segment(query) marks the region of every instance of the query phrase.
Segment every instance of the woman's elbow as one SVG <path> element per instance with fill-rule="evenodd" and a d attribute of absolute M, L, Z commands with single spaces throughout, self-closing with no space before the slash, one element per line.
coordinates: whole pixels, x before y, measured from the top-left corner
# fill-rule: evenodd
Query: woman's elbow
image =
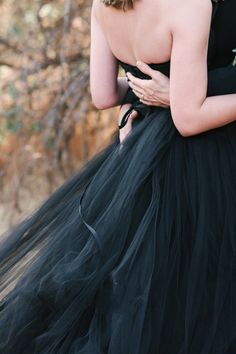
<path fill-rule="evenodd" d="M 191 114 L 187 114 L 183 112 L 179 113 L 176 113 L 172 114 L 173 121 L 176 128 L 180 134 L 180 135 L 184 137 L 188 137 L 196 135 L 199 133 L 199 128 L 196 123 L 197 121 L 193 115 Z"/>
<path fill-rule="evenodd" d="M 99 100 L 96 100 L 92 99 L 93 105 L 94 105 L 96 109 L 100 110 L 104 110 L 108 108 L 110 108 L 105 104 L 106 103 Z"/>
<path fill-rule="evenodd" d="M 189 137 L 193 136 L 197 134 L 197 132 L 188 125 L 182 124 L 178 125 L 175 125 L 177 130 L 178 130 L 179 134 L 183 137 Z"/>
<path fill-rule="evenodd" d="M 108 95 L 98 95 L 92 94 L 92 101 L 95 107 L 99 110 L 103 110 L 116 106 L 117 104 L 116 100 L 112 97 Z"/>

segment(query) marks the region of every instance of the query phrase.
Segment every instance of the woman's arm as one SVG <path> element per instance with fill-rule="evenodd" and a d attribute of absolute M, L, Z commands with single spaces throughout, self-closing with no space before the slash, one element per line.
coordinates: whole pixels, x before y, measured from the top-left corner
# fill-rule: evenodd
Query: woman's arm
<path fill-rule="evenodd" d="M 181 134 L 185 136 L 190 136 L 215 128 L 228 124 L 236 119 L 236 94 L 227 95 L 221 96 L 207 97 L 207 51 L 212 8 L 210 1 L 202 0 L 176 0 L 176 10 L 173 14 L 172 19 L 172 29 L 173 43 L 171 59 L 170 86 L 170 104 L 174 123 Z"/>
<path fill-rule="evenodd" d="M 153 69 L 149 66 L 142 62 L 138 62 L 137 66 L 142 72 L 150 77 L 150 79 L 140 79 L 129 73 L 128 75 L 129 81 L 129 86 L 140 100 L 143 104 L 154 106 L 164 107 L 168 108 L 170 106 L 169 91 L 169 78 L 160 72 Z M 231 63 L 229 66 L 222 67 L 208 71 L 208 79 L 207 96 L 213 96 L 229 94 L 236 93 L 236 64 L 234 67 Z"/>
<path fill-rule="evenodd" d="M 128 89 L 127 78 L 117 78 L 118 72 L 118 63 L 111 51 L 101 28 L 97 20 L 95 6 L 96 8 L 96 2 L 95 0 L 92 7 L 91 20 L 91 41 L 90 64 L 90 85 L 91 93 L 94 105 L 99 109 L 106 109 L 121 104 L 122 101 Z"/>

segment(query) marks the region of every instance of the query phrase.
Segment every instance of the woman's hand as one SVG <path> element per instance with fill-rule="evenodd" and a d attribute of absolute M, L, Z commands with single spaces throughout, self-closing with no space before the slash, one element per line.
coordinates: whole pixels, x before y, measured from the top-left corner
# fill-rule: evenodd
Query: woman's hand
<path fill-rule="evenodd" d="M 145 74 L 151 77 L 151 80 L 139 79 L 135 77 L 130 73 L 126 73 L 129 80 L 129 85 L 137 97 L 139 97 L 140 101 L 146 105 L 157 106 L 167 108 L 169 108 L 170 104 L 169 97 L 169 78 L 161 73 L 152 69 L 146 64 L 139 61 L 136 66 Z M 136 111 L 132 111 L 126 125 L 120 130 L 120 143 L 122 143 L 127 136 L 132 130 L 132 120 L 136 118 L 138 115 Z M 129 104 L 125 104 L 121 107 L 119 117 L 119 123 L 120 123 L 124 115 L 129 109 L 132 106 Z"/>
<path fill-rule="evenodd" d="M 122 143 L 127 136 L 130 132 L 132 129 L 132 120 L 136 118 L 138 114 L 137 113 L 136 111 L 133 111 L 130 115 L 126 124 L 121 130 L 120 128 L 119 135 L 121 145 Z M 119 125 L 125 113 L 130 109 L 131 105 L 132 104 L 124 104 L 123 106 L 122 104 L 119 115 L 119 121 L 118 123 Z"/>
<path fill-rule="evenodd" d="M 127 73 L 128 80 L 129 85 L 135 94 L 140 100 L 140 101 L 146 105 L 163 107 L 168 109 L 170 105 L 169 92 L 169 78 L 160 72 L 152 69 L 146 64 L 138 60 L 137 65 L 138 69 L 147 75 L 151 77 L 151 80 L 140 79 L 135 77 L 131 73 Z"/>

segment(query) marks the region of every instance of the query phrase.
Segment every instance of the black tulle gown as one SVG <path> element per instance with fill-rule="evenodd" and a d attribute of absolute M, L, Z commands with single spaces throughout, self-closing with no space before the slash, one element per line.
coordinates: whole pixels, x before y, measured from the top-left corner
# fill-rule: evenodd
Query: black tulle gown
<path fill-rule="evenodd" d="M 172 121 L 170 110 L 139 105 L 133 95 L 129 93 L 126 98 L 138 109 L 140 115 L 121 149 L 117 139 L 51 196 L 34 215 L 27 219 L 5 238 L 0 247 L 0 354 L 38 353 L 71 354 L 236 354 L 236 122 L 186 139 L 178 133 Z M 219 1 L 213 21 L 209 50 L 209 79 L 208 96 L 236 92 L 236 67 L 232 66 L 233 57 L 232 49 L 236 48 L 236 0 Z M 144 77 L 135 67 L 122 63 L 123 68 L 140 77 Z M 152 66 L 168 75 L 169 63 Z"/>

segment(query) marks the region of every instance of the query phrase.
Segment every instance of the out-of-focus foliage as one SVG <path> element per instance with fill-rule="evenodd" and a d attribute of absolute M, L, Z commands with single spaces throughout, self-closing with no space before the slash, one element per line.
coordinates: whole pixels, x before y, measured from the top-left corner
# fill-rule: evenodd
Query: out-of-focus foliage
<path fill-rule="evenodd" d="M 34 198 L 41 200 L 95 152 L 108 142 L 116 123 L 113 112 L 101 114 L 94 109 L 91 103 L 89 88 L 89 70 L 90 18 L 91 0 L 22 0 L 18 2 L 11 0 L 0 0 L 1 23 L 0 30 L 0 174 L 1 202 L 7 204 L 12 211 L 24 208 L 24 201 Z"/>

